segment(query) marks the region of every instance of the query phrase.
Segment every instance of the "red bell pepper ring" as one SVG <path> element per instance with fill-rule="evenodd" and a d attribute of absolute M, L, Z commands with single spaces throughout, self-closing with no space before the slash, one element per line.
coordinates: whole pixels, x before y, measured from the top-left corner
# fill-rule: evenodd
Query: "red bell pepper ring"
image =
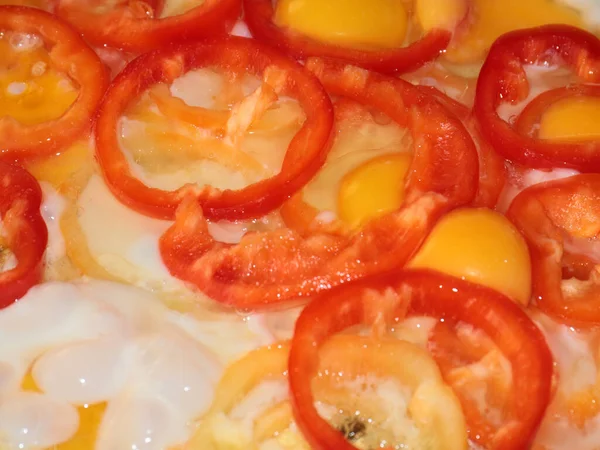
<path fill-rule="evenodd" d="M 317 79 L 299 64 L 268 47 L 249 39 L 234 37 L 222 37 L 196 44 L 184 45 L 156 51 L 140 56 L 126 67 L 115 79 L 100 106 L 95 126 L 96 155 L 106 182 L 115 196 L 126 205 L 143 214 L 164 219 L 173 219 L 177 208 L 185 194 L 193 191 L 208 218 L 234 220 L 261 216 L 277 208 L 291 195 L 308 182 L 324 163 L 329 149 L 333 120 L 332 106 L 329 97 Z M 280 87 L 282 94 L 297 99 L 306 114 L 306 120 L 289 145 L 279 174 L 241 189 L 219 191 L 214 188 L 192 190 L 188 185 L 171 192 L 148 187 L 133 175 L 128 162 L 119 145 L 117 128 L 120 117 L 125 113 L 127 106 L 143 92 L 155 84 L 162 82 L 170 84 L 173 80 L 188 71 L 208 66 L 219 67 L 238 75 L 249 73 L 259 76 L 273 68 L 283 74 Z"/>
<path fill-rule="evenodd" d="M 600 40 L 595 36 L 583 30 L 565 25 L 549 25 L 536 28 L 519 30 L 505 34 L 495 41 L 481 70 L 477 84 L 474 111 L 480 123 L 483 134 L 500 154 L 510 160 L 531 168 L 543 168 L 562 167 L 573 168 L 583 172 L 600 172 L 600 143 L 596 141 L 566 142 L 554 142 L 520 134 L 515 127 L 498 116 L 497 108 L 505 102 L 517 103 L 526 99 L 529 92 L 529 85 L 522 65 L 544 63 L 565 65 L 574 71 L 584 83 L 600 83 Z"/>
<path fill-rule="evenodd" d="M 354 66 L 327 64 L 319 59 L 309 59 L 306 64 L 332 95 L 343 96 L 383 112 L 403 127 L 409 128 L 413 138 L 415 151 L 407 179 L 405 201 L 399 210 L 373 220 L 352 234 L 338 234 L 320 230 L 305 236 L 289 229 L 247 234 L 238 245 L 226 245 L 215 241 L 209 233 L 201 209 L 190 198 L 178 211 L 175 223 L 159 240 L 162 259 L 172 274 L 195 285 L 207 295 L 221 302 L 240 308 L 260 309 L 279 306 L 284 302 L 311 295 L 348 281 L 404 265 L 418 249 L 439 217 L 451 209 L 472 203 L 477 189 L 478 169 L 477 152 L 470 135 L 461 122 L 437 101 L 400 79 L 386 77 Z"/>
<path fill-rule="evenodd" d="M 452 383 L 448 379 L 454 369 L 478 362 L 494 347 L 489 345 L 469 346 L 458 337 L 454 331 L 454 324 L 444 321 L 436 324 L 429 334 L 427 347 L 438 365 L 445 379 Z M 460 389 L 454 387 L 456 394 L 460 401 L 465 419 L 468 424 L 468 434 L 471 440 L 479 446 L 486 448 L 492 444 L 498 428 L 490 422 L 479 409 L 478 399 L 463 395 Z"/>
<path fill-rule="evenodd" d="M 504 159 L 496 153 L 486 140 L 482 137 L 477 123 L 469 108 L 448 96 L 436 88 L 431 86 L 420 85 L 416 87 L 424 93 L 432 96 L 452 113 L 459 118 L 470 133 L 477 147 L 479 159 L 479 183 L 476 196 L 471 205 L 477 207 L 495 208 L 506 182 L 506 171 Z M 303 200 L 302 190 L 281 206 L 280 213 L 286 225 L 304 237 L 319 228 L 325 228 L 330 231 L 342 234 L 349 234 L 349 226 L 338 220 L 324 224 L 318 221 L 319 210 Z M 334 105 L 337 120 L 345 121 L 347 117 L 353 120 L 369 120 L 372 116 L 368 113 L 358 111 L 352 106 L 347 106 L 343 101 L 345 97 L 341 97 Z M 345 113 L 344 108 L 349 108 Z"/>
<path fill-rule="evenodd" d="M 482 136 L 479 124 L 470 109 L 461 103 L 451 98 L 433 86 L 426 86 L 422 85 L 417 87 L 433 96 L 461 120 L 471 135 L 477 146 L 479 158 L 479 187 L 472 206 L 479 207 L 495 208 L 501 193 L 506 183 L 506 174 L 505 161 L 493 148 L 486 139 Z"/>
<path fill-rule="evenodd" d="M 70 26 L 50 13 L 34 8 L 8 5 L 0 7 L 0 30 L 39 35 L 49 49 L 50 59 L 55 68 L 67 74 L 75 82 L 80 92 L 75 101 L 60 118 L 33 125 L 24 125 L 9 117 L 0 117 L 0 149 L 3 159 L 22 159 L 53 155 L 91 129 L 92 118 L 108 84 L 108 74 L 103 64 L 96 54 Z"/>
<path fill-rule="evenodd" d="M 574 325 L 587 326 L 600 324 L 600 285 L 596 264 L 581 264 L 581 258 L 572 258 L 574 251 L 569 250 L 569 244 L 573 245 L 573 238 L 583 240 L 595 239 L 600 233 L 600 174 L 584 174 L 539 184 L 529 187 L 517 195 L 507 212 L 507 216 L 521 232 L 528 242 L 532 266 L 532 296 L 541 310 L 561 321 Z M 568 281 L 563 281 L 563 272 L 566 268 L 565 274 L 576 274 L 584 280 L 572 279 Z"/>
<path fill-rule="evenodd" d="M 550 400 L 553 370 L 553 359 L 542 333 L 519 306 L 499 292 L 448 276 L 425 270 L 395 272 L 341 286 L 317 297 L 303 310 L 296 323 L 288 364 L 288 375 L 291 397 L 296 423 L 312 447 L 318 450 L 354 448 L 340 433 L 329 425 L 317 412 L 310 383 L 317 373 L 320 347 L 333 335 L 355 325 L 366 325 L 383 320 L 388 327 L 402 319 L 408 305 L 409 314 L 429 316 L 466 323 L 488 335 L 511 364 L 512 374 L 511 408 L 507 412 L 508 420 L 504 426 L 497 430 L 489 448 L 507 450 L 528 449 L 533 439 Z M 382 302 L 373 302 L 374 293 L 380 293 Z M 389 295 L 390 290 L 398 295 Z"/>
<path fill-rule="evenodd" d="M 37 180 L 24 169 L 19 166 L 0 163 L 0 215 L 2 219 L 3 233 L 8 248 L 17 260 L 15 268 L 0 272 L 0 308 L 7 307 L 23 296 L 30 288 L 39 282 L 42 276 L 44 254 L 48 240 L 47 228 L 40 212 L 42 193 Z"/>
<path fill-rule="evenodd" d="M 159 17 L 164 4 L 164 0 L 119 0 L 113 7 L 105 5 L 105 0 L 61 0 L 57 9 L 57 14 L 67 20 L 82 33 L 86 40 L 94 45 L 111 47 L 126 51 L 141 53 L 172 44 L 186 42 L 217 35 L 224 34 L 232 28 L 241 13 L 241 0 L 208 0 L 184 13 L 168 17 Z"/>
<path fill-rule="evenodd" d="M 550 90 L 539 95 L 530 102 L 520 113 L 514 125 L 517 132 L 522 135 L 534 138 L 538 138 L 539 126 L 540 122 L 545 112 L 554 104 L 564 99 L 578 97 L 600 97 L 600 86 L 596 85 L 577 84 L 572 86 L 567 86 Z"/>
<path fill-rule="evenodd" d="M 303 59 L 309 57 L 321 57 L 330 58 L 382 73 L 402 73 L 411 71 L 434 59 L 448 46 L 452 35 L 450 31 L 441 29 L 430 31 L 419 40 L 401 48 L 368 51 L 344 47 L 326 43 L 304 36 L 293 34 L 279 27 L 273 22 L 274 12 L 272 0 L 244 0 L 244 18 L 249 29 L 255 38 L 275 46 L 298 59 Z"/>

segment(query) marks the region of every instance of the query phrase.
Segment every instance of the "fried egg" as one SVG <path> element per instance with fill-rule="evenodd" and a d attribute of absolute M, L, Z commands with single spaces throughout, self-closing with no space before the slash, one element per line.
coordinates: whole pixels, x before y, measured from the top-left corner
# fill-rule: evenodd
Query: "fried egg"
<path fill-rule="evenodd" d="M 68 282 L 46 282 L 32 289 L 21 301 L 0 312 L 0 445 L 1 449 L 49 448 L 63 450 L 132 448 L 163 449 L 187 441 L 193 429 L 192 424 L 209 409 L 217 383 L 227 365 L 257 347 L 291 337 L 299 309 L 246 316 L 208 306 L 208 300 L 169 274 L 158 252 L 158 239 L 171 222 L 143 217 L 117 202 L 98 173 L 91 176 L 76 199 L 77 219 L 91 256 L 106 272 L 130 285 L 86 278 Z M 279 171 L 286 147 L 302 120 L 291 99 L 280 99 L 275 106 L 275 130 L 251 130 L 237 150 L 251 158 L 225 165 L 217 156 L 231 146 L 177 122 L 151 121 L 144 114 L 123 116 L 120 129 L 123 149 L 136 176 L 150 186 L 173 190 L 188 182 L 235 189 Z M 326 166 L 304 190 L 304 199 L 331 219 L 338 218 L 356 226 L 381 213 L 397 208 L 402 200 L 397 189 L 403 166 L 377 163 L 410 157 L 411 144 L 405 131 L 383 119 L 340 130 Z M 281 26 L 330 43 L 363 48 L 390 48 L 401 46 L 427 21 L 422 16 L 413 24 L 411 8 L 399 1 L 316 2 L 309 0 L 283 0 L 276 4 L 276 22 Z M 443 63 L 460 64 L 478 62 L 483 51 L 499 34 L 510 29 L 550 22 L 572 23 L 598 31 L 598 4 L 586 0 L 474 1 L 468 27 L 458 31 Z M 46 121 L 61 114 L 76 98 L 76 89 L 59 73 L 54 72 L 35 36 L 2 36 L 0 47 L 18 62 L 19 72 L 0 77 L 0 106 L 23 123 Z M 591 338 L 569 328 L 539 320 L 556 357 L 560 375 L 559 390 L 566 396 L 596 382 L 597 364 Z M 248 437 L 254 417 L 287 398 L 286 382 L 266 382 L 260 385 L 215 428 L 221 445 L 241 449 L 238 428 Z M 60 278 L 53 269 L 66 258 L 69 236 L 62 235 L 61 216 L 73 200 L 54 184 L 42 183 L 44 201 L 41 211 L 49 231 L 46 279 Z M 223 76 L 208 68 L 188 73 L 170 85 L 170 93 L 189 105 L 220 109 L 231 106 L 221 95 L 226 85 Z M 600 438 L 600 415 L 578 430 L 565 418 L 547 418 L 537 441 L 549 449 L 575 448 L 594 450 Z M 391 382 L 371 386 L 370 396 L 383 399 L 393 432 L 417 443 L 415 424 L 406 416 L 407 394 Z M 583 133 L 572 129 L 597 112 L 597 104 L 559 105 L 544 118 L 546 138 Z M 562 74 L 553 80 L 552 67 L 526 68 L 533 87 L 526 102 L 501 108 L 500 114 L 510 121 L 537 93 L 566 83 Z M 248 230 L 281 226 L 277 219 L 268 218 L 260 223 L 210 223 L 211 234 L 219 241 L 236 244 Z M 411 317 L 393 330 L 396 337 L 425 347 L 435 319 Z M 307 446 L 294 424 L 287 430 L 260 444 L 262 450 L 298 449 Z M 559 168 L 553 172 L 527 171 L 521 184 L 507 187 L 507 202 L 524 186 L 577 173 Z M 180 14 L 201 3 L 196 0 L 168 0 L 161 16 Z M 160 301 L 166 297 L 192 299 L 200 304 L 181 311 L 170 309 Z M 421 264 L 430 267 L 451 261 L 452 251 L 442 249 Z M 387 202 L 374 208 L 362 194 L 386 189 Z M 258 86 L 259 80 L 247 76 L 240 91 L 247 96 Z M 321 414 L 335 421 L 337 410 L 319 403 Z M 249 37 L 245 23 L 239 20 L 231 33 Z M 200 142 L 205 151 L 203 158 L 195 152 Z M 511 229 L 502 223 L 499 230 L 510 235 Z M 443 244 L 453 240 L 453 234 L 442 236 Z M 466 221 L 463 227 L 479 226 L 477 222 Z M 143 111 L 158 113 L 153 104 Z M 515 254 L 525 259 L 522 247 Z M 522 291 L 511 296 L 528 297 Z"/>

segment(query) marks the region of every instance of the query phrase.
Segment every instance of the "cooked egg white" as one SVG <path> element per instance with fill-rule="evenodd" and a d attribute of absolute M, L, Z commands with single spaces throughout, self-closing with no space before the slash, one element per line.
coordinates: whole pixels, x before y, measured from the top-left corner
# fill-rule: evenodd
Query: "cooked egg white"
<path fill-rule="evenodd" d="M 535 441 L 549 450 L 558 450 L 571 447 L 584 450 L 596 450 L 600 441 L 600 414 L 595 414 L 581 428 L 568 419 L 568 414 L 564 402 L 581 392 L 585 392 L 598 382 L 598 363 L 595 357 L 598 350 L 598 335 L 596 330 L 576 330 L 568 326 L 557 323 L 545 315 L 537 314 L 533 316 L 544 335 L 555 359 L 558 372 L 558 380 L 557 391 Z"/>
<path fill-rule="evenodd" d="M 265 114 L 265 121 L 271 120 L 273 131 L 267 126 L 264 132 L 250 130 L 240 142 L 233 143 L 229 136 L 221 137 L 206 129 L 196 127 L 159 115 L 150 122 L 134 114 L 121 118 L 121 139 L 123 150 L 135 175 L 149 186 L 170 190 L 176 189 L 187 183 L 212 186 L 221 189 L 239 189 L 279 171 L 288 145 L 299 128 L 300 122 L 281 115 L 280 106 L 292 104 L 292 118 L 301 114 L 294 100 L 282 97 L 272 107 L 271 119 Z M 222 74 L 210 69 L 191 70 L 174 81 L 170 88 L 171 95 L 184 101 L 189 106 L 220 110 L 229 109 L 231 105 L 226 93 L 232 87 L 226 83 Z M 248 75 L 239 79 L 240 97 L 248 96 L 260 86 L 260 81 L 255 77 Z M 232 156 L 235 162 L 223 163 L 228 156 L 242 153 L 241 157 Z M 156 110 L 151 105 L 146 110 L 156 114 Z"/>
<path fill-rule="evenodd" d="M 535 169 L 526 170 L 523 175 L 518 181 L 518 183 L 507 183 L 503 191 L 500 196 L 497 209 L 501 212 L 505 212 L 509 208 L 512 201 L 520 192 L 528 187 L 544 182 L 566 178 L 579 174 L 579 172 L 573 169 L 567 169 L 558 168 L 547 171 Z"/>
<path fill-rule="evenodd" d="M 576 10 L 580 14 L 586 25 L 592 31 L 596 32 L 600 30 L 600 3 L 594 0 L 557 0 L 558 3 L 568 6 Z"/>
<path fill-rule="evenodd" d="M 111 273 L 132 283 L 151 289 L 172 291 L 184 288 L 182 283 L 170 275 L 163 263 L 159 253 L 158 240 L 170 225 L 170 222 L 149 218 L 137 213 L 120 203 L 112 194 L 99 175 L 94 175 L 90 180 L 78 199 L 78 205 L 80 212 L 78 219 L 87 240 L 88 247 L 96 260 Z M 115 220 L 118 216 L 118 227 L 115 227 Z"/>
<path fill-rule="evenodd" d="M 210 406 L 215 385 L 221 375 L 224 364 L 254 348 L 272 341 L 268 333 L 252 338 L 252 333 L 238 333 L 246 326 L 244 322 L 227 321 L 213 322 L 170 310 L 156 297 L 141 289 L 116 283 L 91 280 L 74 283 L 49 282 L 34 287 L 18 302 L 0 312 L 0 337 L 5 344 L 0 351 L 0 419 L 10 416 L 10 420 L 0 420 L 0 435 L 10 448 L 46 448 L 69 440 L 77 431 L 79 424 L 77 406 L 108 403 L 98 431 L 97 449 L 134 448 L 162 449 L 188 439 L 190 421 L 201 415 Z M 20 386 L 29 370 L 39 392 L 22 392 Z"/>

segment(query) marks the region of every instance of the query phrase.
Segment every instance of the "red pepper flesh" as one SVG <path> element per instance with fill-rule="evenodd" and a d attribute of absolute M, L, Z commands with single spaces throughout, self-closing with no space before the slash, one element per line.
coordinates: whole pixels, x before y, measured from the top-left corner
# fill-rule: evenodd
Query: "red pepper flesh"
<path fill-rule="evenodd" d="M 33 286 L 41 280 L 43 267 L 43 258 L 48 240 L 48 231 L 40 212 L 42 193 L 37 180 L 24 169 L 19 166 L 0 163 L 0 213 L 3 223 L 4 233 L 8 249 L 12 252 L 17 261 L 15 268 L 0 272 L 0 308 L 6 307 L 18 300 Z"/>
<path fill-rule="evenodd" d="M 318 413 L 314 405 L 311 382 L 317 371 L 319 359 L 319 349 L 329 337 L 352 326 L 369 324 L 373 317 L 384 317 L 389 327 L 402 316 L 407 305 L 402 299 L 409 302 L 409 314 L 425 315 L 446 320 L 462 321 L 487 334 L 498 347 L 511 364 L 512 374 L 511 410 L 507 412 L 510 419 L 504 427 L 497 431 L 491 448 L 498 450 L 524 450 L 529 448 L 550 400 L 553 369 L 553 359 L 542 333 L 526 314 L 511 300 L 494 290 L 430 271 L 411 271 L 383 275 L 342 286 L 316 297 L 302 312 L 296 323 L 289 356 L 288 373 L 291 396 L 296 422 L 311 446 L 316 450 L 349 449 L 355 448 Z M 380 293 L 384 301 L 386 291 L 392 289 L 400 298 L 396 301 L 373 305 L 373 292 Z"/>

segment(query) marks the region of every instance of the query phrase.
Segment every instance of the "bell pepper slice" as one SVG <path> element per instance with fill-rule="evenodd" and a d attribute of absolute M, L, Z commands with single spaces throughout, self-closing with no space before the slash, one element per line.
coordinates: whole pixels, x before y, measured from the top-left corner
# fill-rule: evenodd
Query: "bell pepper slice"
<path fill-rule="evenodd" d="M 587 326 L 600 324 L 600 285 L 598 281 L 597 261 L 581 261 L 581 258 L 573 258 L 573 240 L 584 240 L 589 246 L 589 240 L 597 237 L 600 232 L 598 224 L 600 220 L 600 174 L 583 174 L 531 186 L 518 194 L 507 211 L 507 216 L 521 232 L 528 243 L 531 255 L 533 284 L 532 289 L 532 297 L 542 311 L 559 320 L 574 325 Z M 564 280 L 563 273 L 568 276 L 578 275 L 576 279 Z"/>
<path fill-rule="evenodd" d="M 512 365 L 512 386 L 506 425 L 497 430 L 490 448 L 511 450 L 528 448 L 543 417 L 551 396 L 551 384 L 553 369 L 553 359 L 542 333 L 523 311 L 512 301 L 496 291 L 444 275 L 424 270 L 388 273 L 342 286 L 316 297 L 303 311 L 297 321 L 291 346 L 288 368 L 292 404 L 296 422 L 314 449 L 351 448 L 337 432 L 316 411 L 311 384 L 319 365 L 319 350 L 331 336 L 355 325 L 383 324 L 389 327 L 402 318 L 407 309 L 409 314 L 426 315 L 445 320 L 461 321 L 487 334 Z"/>
<path fill-rule="evenodd" d="M 504 158 L 500 156 L 483 136 L 479 125 L 475 117 L 470 109 L 461 103 L 453 99 L 442 92 L 438 88 L 423 85 L 418 88 L 432 95 L 462 121 L 469 132 L 477 146 L 479 158 L 479 184 L 476 196 L 473 202 L 473 206 L 480 207 L 495 208 L 501 193 L 506 183 L 506 171 Z"/>
<path fill-rule="evenodd" d="M 545 112 L 554 104 L 564 99 L 578 97 L 600 97 L 600 86 L 596 85 L 577 84 L 572 86 L 567 86 L 550 90 L 539 95 L 529 102 L 519 115 L 515 123 L 515 130 L 521 135 L 538 138 L 539 126 L 541 120 Z"/>
<path fill-rule="evenodd" d="M 81 32 L 85 39 L 94 45 L 110 47 L 126 51 L 140 53 L 177 43 L 186 42 L 216 35 L 224 34 L 232 28 L 241 11 L 241 0 L 206 0 L 201 4 L 182 14 L 166 17 L 160 17 L 164 4 L 164 0 L 119 0 L 111 6 L 105 4 L 105 0 L 60 0 L 56 13 L 70 23 Z"/>
<path fill-rule="evenodd" d="M 472 203 L 473 206 L 495 208 L 506 181 L 506 170 L 503 159 L 489 144 L 481 135 L 478 124 L 468 107 L 448 96 L 435 87 L 422 85 L 416 87 L 424 93 L 432 96 L 462 121 L 465 127 L 471 135 L 477 147 L 479 159 L 479 183 L 476 196 Z M 306 202 L 303 197 L 302 192 L 298 192 L 282 205 L 280 212 L 286 226 L 305 236 L 318 230 L 325 230 L 331 233 L 346 234 L 350 233 L 349 226 L 337 219 L 332 222 L 324 222 L 319 219 L 319 210 Z M 338 107 L 335 103 L 336 112 Z"/>
<path fill-rule="evenodd" d="M 303 238 L 295 231 L 288 229 L 246 235 L 239 244 L 233 246 L 215 242 L 209 233 L 202 211 L 192 197 L 185 200 L 178 211 L 175 223 L 160 239 L 160 248 L 163 261 L 174 276 L 190 282 L 214 299 L 238 308 L 256 309 L 273 307 L 290 300 L 310 296 L 344 282 L 404 265 L 419 247 L 438 218 L 450 209 L 473 202 L 477 187 L 478 169 L 477 152 L 469 134 L 460 121 L 437 102 L 404 81 L 379 75 L 356 67 L 331 64 L 316 59 L 307 61 L 306 66 L 313 71 L 331 94 L 344 96 L 377 109 L 411 131 L 415 144 L 415 151 L 406 185 L 405 203 L 399 210 L 373 220 L 352 234 L 339 234 L 320 230 Z"/>
<path fill-rule="evenodd" d="M 96 54 L 70 26 L 50 13 L 34 8 L 7 5 L 0 7 L 0 30 L 37 35 L 42 38 L 48 50 L 50 61 L 54 68 L 68 75 L 74 82 L 79 91 L 76 99 L 61 117 L 38 124 L 25 125 L 10 117 L 0 117 L 0 149 L 3 159 L 13 159 L 17 160 L 53 155 L 76 140 L 91 128 L 92 118 L 108 84 L 108 74 L 103 64 Z"/>
<path fill-rule="evenodd" d="M 475 377 L 473 371 L 469 368 L 469 364 L 479 364 L 476 370 L 480 371 L 482 366 L 490 372 L 490 376 L 501 378 L 503 374 L 498 364 L 499 358 L 497 351 L 491 343 L 479 336 L 477 342 L 467 342 L 459 337 L 453 329 L 453 325 L 445 321 L 437 324 L 430 333 L 428 347 L 439 366 L 446 381 L 452 386 L 460 400 L 468 425 L 469 438 L 480 447 L 489 448 L 493 446 L 498 427 L 493 424 L 481 411 L 479 405 L 479 398 L 469 397 L 469 378 Z M 502 412 L 506 409 L 507 390 L 503 384 L 488 385 L 485 398 L 486 406 Z M 490 400 L 495 400 L 495 404 L 490 404 Z"/>
<path fill-rule="evenodd" d="M 477 84 L 474 111 L 479 121 L 483 134 L 497 151 L 506 158 L 530 168 L 543 168 L 564 167 L 573 168 L 583 172 L 600 172 L 600 143 L 592 141 L 564 142 L 542 140 L 520 133 L 515 125 L 506 122 L 498 115 L 497 108 L 504 103 L 517 103 L 526 99 L 530 90 L 523 66 L 527 64 L 537 64 L 542 63 L 563 65 L 573 70 L 583 83 L 600 83 L 600 40 L 595 36 L 583 30 L 565 25 L 549 25 L 536 28 L 515 31 L 502 36 L 495 41 L 481 70 Z"/>
<path fill-rule="evenodd" d="M 6 0 L 1 3 L 2 5 L 6 4 L 22 6 L 38 8 L 49 12 L 53 12 L 56 6 L 57 0 L 12 0 L 6 1 Z"/>
<path fill-rule="evenodd" d="M 279 27 L 273 22 L 274 13 L 273 2 L 269 0 L 244 0 L 245 20 L 254 37 L 262 41 L 276 46 L 285 52 L 299 59 L 310 57 L 322 57 L 335 59 L 345 63 L 384 73 L 401 73 L 411 71 L 436 58 L 449 44 L 451 37 L 451 31 L 440 29 L 435 29 L 428 32 L 420 39 L 402 48 L 369 51 L 343 47 L 326 43 L 290 32 Z"/>
<path fill-rule="evenodd" d="M 40 212 L 42 197 L 42 191 L 36 179 L 24 169 L 19 166 L 0 163 L 0 214 L 2 221 L 2 237 L 6 244 L 6 248 L 11 251 L 16 259 L 16 266 L 0 273 L 0 308 L 7 307 L 19 299 L 33 286 L 41 280 L 43 268 L 43 258 L 48 240 L 48 231 Z"/>
<path fill-rule="evenodd" d="M 133 61 L 114 81 L 101 104 L 95 125 L 96 155 L 106 182 L 115 196 L 123 203 L 139 212 L 156 218 L 173 219 L 177 207 L 186 193 L 192 193 L 201 205 L 208 218 L 234 220 L 261 216 L 280 206 L 287 198 L 305 184 L 319 169 L 324 162 L 328 153 L 333 120 L 332 106 L 328 96 L 316 78 L 297 63 L 264 45 L 252 40 L 235 37 L 223 37 L 196 44 L 174 47 L 145 54 Z M 278 94 L 296 98 L 306 114 L 306 120 L 289 145 L 280 173 L 241 189 L 220 191 L 212 187 L 198 188 L 188 185 L 173 191 L 167 191 L 147 186 L 133 175 L 128 162 L 119 145 L 117 128 L 120 119 L 129 104 L 146 90 L 159 83 L 170 83 L 185 72 L 208 66 L 219 67 L 228 72 L 240 75 L 248 72 L 260 76 L 275 76 Z"/>

